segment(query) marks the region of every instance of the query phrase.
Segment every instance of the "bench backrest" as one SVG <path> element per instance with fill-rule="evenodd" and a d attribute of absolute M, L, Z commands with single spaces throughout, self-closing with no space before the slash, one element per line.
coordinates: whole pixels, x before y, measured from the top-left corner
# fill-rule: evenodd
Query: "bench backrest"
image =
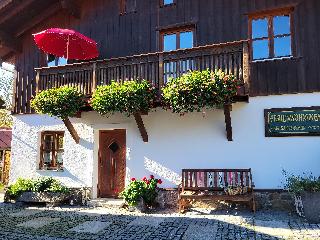
<path fill-rule="evenodd" d="M 248 187 L 248 191 L 252 191 L 252 178 L 251 169 L 182 169 L 182 190 L 207 190 L 222 191 L 225 187 L 230 186 L 237 186 Z"/>

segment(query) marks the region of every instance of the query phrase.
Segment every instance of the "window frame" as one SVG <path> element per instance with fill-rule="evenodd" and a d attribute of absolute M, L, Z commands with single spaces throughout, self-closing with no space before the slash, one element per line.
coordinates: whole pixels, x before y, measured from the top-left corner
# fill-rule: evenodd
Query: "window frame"
<path fill-rule="evenodd" d="M 159 3 L 160 7 L 166 7 L 176 5 L 176 1 L 178 0 L 173 0 L 173 3 L 168 4 L 164 4 L 164 0 L 159 0 Z"/>
<path fill-rule="evenodd" d="M 65 131 L 42 131 L 40 135 L 40 153 L 39 170 L 62 170 L 63 168 L 63 162 L 62 164 L 58 164 L 57 157 L 57 153 L 60 152 L 64 153 L 64 142 L 63 143 L 63 147 L 61 151 L 58 146 L 58 136 L 62 136 L 64 141 Z M 51 150 L 52 158 L 51 163 L 49 167 L 45 167 L 44 161 L 45 145 L 45 135 L 53 135 L 53 141 L 54 143 Z"/>
<path fill-rule="evenodd" d="M 251 47 L 250 48 L 250 57 L 252 61 L 261 61 L 277 59 L 294 57 L 296 54 L 296 50 L 294 42 L 294 6 L 284 8 L 267 10 L 259 12 L 248 14 L 249 18 L 248 25 L 249 25 L 248 30 L 249 38 Z M 278 57 L 275 56 L 274 47 L 274 40 L 277 38 L 285 37 L 290 35 L 291 39 L 291 55 Z M 290 34 L 286 34 L 274 35 L 274 25 L 273 27 L 274 18 L 278 16 L 285 16 L 285 15 L 289 16 L 290 26 Z M 263 19 L 265 18 L 267 19 L 268 29 L 268 37 L 253 38 L 252 35 L 253 31 L 252 26 L 253 20 Z M 269 52 L 267 58 L 255 59 L 253 57 L 253 42 L 257 40 L 268 40 L 268 48 Z"/>
<path fill-rule="evenodd" d="M 181 49 L 180 46 L 180 34 L 184 32 L 192 32 L 193 36 L 193 46 L 191 47 L 195 47 L 196 45 L 195 27 L 191 26 L 188 26 L 184 27 L 180 27 L 176 28 L 166 29 L 160 31 L 160 42 L 159 47 L 160 45 L 160 51 L 164 52 L 164 37 L 165 35 L 176 34 L 176 49 L 170 51 L 175 51 Z"/>

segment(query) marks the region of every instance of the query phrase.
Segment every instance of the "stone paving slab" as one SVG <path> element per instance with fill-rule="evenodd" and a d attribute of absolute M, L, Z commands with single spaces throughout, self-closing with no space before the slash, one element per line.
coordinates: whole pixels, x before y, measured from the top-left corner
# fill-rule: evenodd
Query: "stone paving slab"
<path fill-rule="evenodd" d="M 68 231 L 80 233 L 89 233 L 96 234 L 101 231 L 113 223 L 111 222 L 91 221 L 87 221 L 75 227 L 68 230 Z"/>
<path fill-rule="evenodd" d="M 316 224 L 309 224 L 297 216 L 284 213 L 274 212 L 258 212 L 254 215 L 250 212 L 215 212 L 199 209 L 195 209 L 187 214 L 183 215 L 174 212 L 165 214 L 134 214 L 117 209 L 83 208 L 72 207 L 68 208 L 37 208 L 21 207 L 11 204 L 6 204 L 0 203 L 0 240 L 94 240 L 107 239 L 114 240 L 128 239 L 165 240 L 169 239 L 176 240 L 181 239 L 186 240 L 219 239 L 223 240 L 244 239 L 266 239 L 270 240 L 291 239 L 320 239 L 320 225 Z"/>
<path fill-rule="evenodd" d="M 60 221 L 60 218 L 42 217 L 38 217 L 40 218 L 35 218 L 25 222 L 16 225 L 19 227 L 31 228 L 35 228 L 36 229 L 41 228 L 49 224 Z"/>

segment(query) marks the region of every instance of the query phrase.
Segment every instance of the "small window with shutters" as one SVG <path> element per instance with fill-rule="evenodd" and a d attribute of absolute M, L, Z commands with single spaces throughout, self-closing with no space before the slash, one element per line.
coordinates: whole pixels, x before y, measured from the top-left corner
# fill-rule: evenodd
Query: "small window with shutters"
<path fill-rule="evenodd" d="M 124 15 L 130 13 L 134 13 L 136 12 L 137 4 L 136 0 L 120 0 L 120 15 Z"/>
<path fill-rule="evenodd" d="M 40 154 L 40 158 L 39 169 L 44 170 L 62 170 L 63 168 L 63 164 L 64 142 L 64 132 L 62 131 L 45 131 L 41 133 Z"/>

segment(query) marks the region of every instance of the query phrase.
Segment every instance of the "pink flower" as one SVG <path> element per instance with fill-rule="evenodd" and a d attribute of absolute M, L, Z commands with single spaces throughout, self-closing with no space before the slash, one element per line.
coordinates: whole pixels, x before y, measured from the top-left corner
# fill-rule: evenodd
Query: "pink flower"
<path fill-rule="evenodd" d="M 150 175 L 150 178 L 153 179 L 154 179 L 154 175 Z"/>
<path fill-rule="evenodd" d="M 136 178 L 131 178 L 131 181 L 136 181 Z"/>
<path fill-rule="evenodd" d="M 145 177 L 141 180 L 146 181 L 147 181 L 147 178 Z"/>
<path fill-rule="evenodd" d="M 162 180 L 160 179 L 158 179 L 157 182 L 158 184 L 162 184 Z"/>

